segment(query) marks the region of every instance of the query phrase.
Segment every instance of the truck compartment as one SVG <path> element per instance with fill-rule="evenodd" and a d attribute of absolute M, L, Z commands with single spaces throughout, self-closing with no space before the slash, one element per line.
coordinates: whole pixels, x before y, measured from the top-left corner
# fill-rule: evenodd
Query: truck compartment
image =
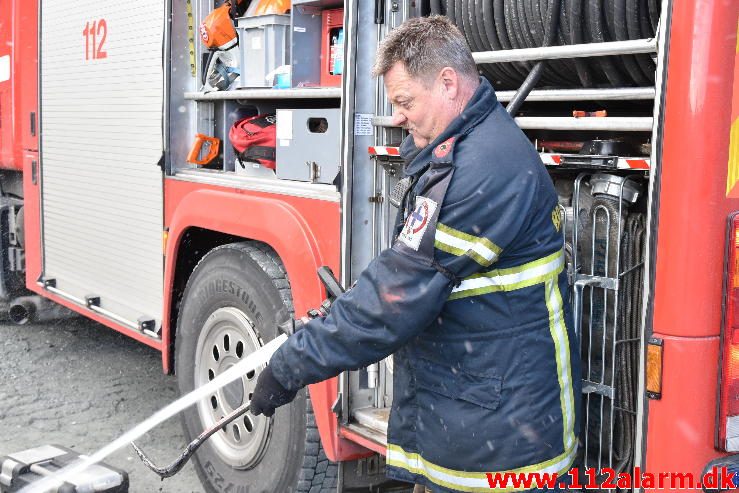
<path fill-rule="evenodd" d="M 344 250 L 342 280 L 350 284 L 373 257 L 391 244 L 402 168 L 397 149 L 406 132 L 391 125 L 392 111 L 381 82 L 368 75 L 377 43 L 390 30 L 412 16 L 440 13 L 448 16 L 462 29 L 482 74 L 492 82 L 504 106 L 516 97 L 516 90 L 540 60 L 547 59 L 542 76 L 514 117 L 538 151 L 554 182 L 560 202 L 563 239 L 570 282 L 569 299 L 580 339 L 583 375 L 583 426 L 580 449 L 582 466 L 626 471 L 641 462 L 642 355 L 646 336 L 643 316 L 648 263 L 649 211 L 653 196 L 651 177 L 657 165 L 654 120 L 659 114 L 662 63 L 655 36 L 659 28 L 659 2 L 616 0 L 599 9 L 600 2 L 531 2 L 455 0 L 423 2 L 385 2 L 383 11 L 361 1 L 348 10 L 342 25 L 335 18 L 343 3 L 325 0 L 295 1 L 290 16 L 290 42 L 275 31 L 254 41 L 254 32 L 243 37 L 240 49 L 267 42 L 287 47 L 293 77 L 289 89 L 255 88 L 244 77 L 229 90 L 204 92 L 200 76 L 204 66 L 204 48 L 192 31 L 218 2 L 198 0 L 191 19 L 184 6 L 173 6 L 172 32 L 169 157 L 168 172 L 172 178 L 306 196 L 335 191 L 343 195 Z M 342 426 L 376 444 L 379 451 L 386 443 L 387 424 L 392 398 L 392 356 L 367 368 L 341 375 L 339 418 Z M 240 165 L 228 140 L 229 128 L 242 117 L 263 114 L 276 114 L 276 169 Z M 330 44 L 339 38 L 338 26 L 358 35 L 346 53 L 351 80 L 339 88 L 324 58 L 330 56 L 325 37 Z M 197 132 L 221 139 L 221 151 L 210 164 L 198 166 L 185 162 L 191 143 Z M 552 42 L 545 44 L 547 30 L 556 24 L 557 30 Z M 250 56 L 240 53 L 242 71 Z M 189 58 L 183 47 L 188 45 L 195 55 Z M 559 9 L 554 23 L 552 5 Z"/>
<path fill-rule="evenodd" d="M 536 41 L 524 39 L 511 40 L 503 47 L 490 28 L 487 8 L 504 8 L 498 23 L 523 22 L 509 19 L 513 8 L 530 8 L 529 2 L 481 2 L 453 1 L 431 2 L 430 10 L 448 14 L 464 32 L 482 74 L 493 82 L 499 100 L 506 106 L 538 59 L 565 56 L 569 58 L 548 61 L 545 74 L 514 116 L 539 153 L 557 189 L 570 288 L 568 295 L 580 340 L 583 383 L 583 424 L 580 440 L 580 464 L 586 467 L 612 468 L 617 472 L 628 471 L 642 462 L 641 447 L 644 430 L 643 412 L 642 355 L 647 334 L 643 321 L 648 276 L 649 211 L 653 198 L 652 176 L 657 166 L 654 118 L 659 118 L 662 63 L 655 38 L 659 15 L 657 2 L 636 2 L 638 28 L 625 37 L 621 25 L 614 25 L 613 10 L 598 13 L 606 18 L 594 19 L 593 2 L 584 2 L 579 22 L 570 10 L 576 2 L 563 2 L 557 46 L 533 51 L 503 51 L 541 46 L 542 32 Z M 377 133 L 365 139 L 374 166 L 357 172 L 360 150 L 354 153 L 352 186 L 369 192 L 369 211 L 364 203 L 366 196 L 355 198 L 351 205 L 372 225 L 364 230 L 352 227 L 351 262 L 347 263 L 354 279 L 364 266 L 355 259 L 372 257 L 390 245 L 397 208 L 391 197 L 402 175 L 398 147 L 406 133 L 390 124 L 391 111 L 380 80 L 367 89 L 357 82 L 357 105 L 368 99 L 374 106 L 372 121 Z M 345 376 L 343 384 L 349 396 L 343 422 L 347 428 L 385 447 L 389 410 L 392 403 L 392 356 L 377 364 Z M 377 27 L 378 39 L 416 11 L 386 6 L 384 24 Z M 590 30 L 594 21 L 603 21 L 600 39 L 583 35 L 568 37 L 575 29 Z M 537 2 L 536 19 L 546 20 L 546 6 L 559 2 Z M 567 50 L 574 43 L 601 43 Z M 623 2 L 612 2 L 620 16 Z M 358 58 L 371 56 L 358 48 Z M 364 14 L 360 5 L 357 15 L 360 23 Z M 582 56 L 604 52 L 611 56 Z"/>

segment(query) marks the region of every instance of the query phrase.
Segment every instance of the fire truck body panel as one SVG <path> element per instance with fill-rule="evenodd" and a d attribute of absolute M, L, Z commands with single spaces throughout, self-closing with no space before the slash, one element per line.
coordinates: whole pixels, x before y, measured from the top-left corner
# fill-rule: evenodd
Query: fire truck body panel
<path fill-rule="evenodd" d="M 658 472 L 689 472 L 698 475 L 707 463 L 719 455 L 714 446 L 714 437 L 716 426 L 716 385 L 718 373 L 715 363 L 719 358 L 719 337 L 686 338 L 654 333 L 653 337 L 661 339 L 664 344 L 664 357 L 662 371 L 662 394 L 660 399 L 649 400 L 647 431 L 645 447 L 646 455 L 642 470 Z"/>
<path fill-rule="evenodd" d="M 302 279 L 309 281 L 291 284 L 295 312 L 300 313 L 318 305 L 325 297 L 324 288 L 314 273 L 321 265 L 327 265 L 337 272 L 340 248 L 338 195 L 329 192 L 318 198 L 303 197 L 232 188 L 176 178 L 166 178 L 165 183 L 165 222 L 167 230 L 164 284 L 169 287 L 165 294 L 165 312 L 163 316 L 162 345 L 164 371 L 169 373 L 173 370 L 176 311 L 182 292 L 181 285 L 191 272 L 193 255 L 203 256 L 202 245 L 192 244 L 187 232 L 200 229 L 200 235 L 221 234 L 236 238 L 256 240 L 271 246 L 283 261 L 290 279 Z M 366 455 L 366 450 L 338 437 L 336 420 L 331 410 L 336 398 L 337 378 L 310 386 L 316 421 L 327 454 L 331 460 L 346 460 Z M 190 269 L 183 272 L 176 272 L 180 265 L 190 265 Z M 214 218 L 214 205 L 219 209 Z"/>
<path fill-rule="evenodd" d="M 23 187 L 25 223 L 24 230 L 25 234 L 26 254 L 26 286 L 33 290 L 44 291 L 36 283 L 42 274 L 41 257 L 41 225 L 39 171 L 39 153 L 28 151 L 23 156 Z"/>
<path fill-rule="evenodd" d="M 327 201 L 260 193 L 168 179 L 166 185 L 166 221 L 168 232 L 167 257 L 174 257 L 167 264 L 166 277 L 177 264 L 177 257 L 189 254 L 187 244 L 180 243 L 188 228 L 200 228 L 237 237 L 258 240 L 272 246 L 283 261 L 291 277 L 307 280 L 322 265 L 328 265 L 335 269 L 339 251 L 338 221 L 339 217 L 338 201 Z M 323 293 L 323 287 L 317 278 L 312 282 L 301 283 L 292 290 L 296 313 L 308 310 Z M 166 345 L 168 337 L 165 331 L 162 337 Z M 217 217 L 214 217 L 214 205 L 218 206 Z"/>
<path fill-rule="evenodd" d="M 729 168 L 729 136 L 733 119 L 729 108 L 737 82 L 733 84 L 736 53 L 737 19 L 727 14 L 725 1 L 675 2 L 671 18 L 661 149 L 661 169 L 659 173 L 659 197 L 654 306 L 654 331 L 675 336 L 696 337 L 716 336 L 720 333 L 723 261 L 725 249 L 726 219 L 730 211 L 738 209 L 739 203 L 727 190 L 727 175 Z"/>
<path fill-rule="evenodd" d="M 5 5 L 0 13 L 0 84 L 0 113 L 0 169 L 22 170 L 23 151 L 38 151 L 37 91 L 38 73 L 37 59 L 38 47 L 38 33 L 35 27 L 38 21 L 37 2 L 10 2 L 10 5 Z"/>
<path fill-rule="evenodd" d="M 718 362 L 723 309 L 722 298 L 726 244 L 726 217 L 739 206 L 730 174 L 732 165 L 729 136 L 736 116 L 727 107 L 736 96 L 739 82 L 734 78 L 737 47 L 737 17 L 728 15 L 726 2 L 674 2 L 671 13 L 664 110 L 661 125 L 661 167 L 656 178 L 659 187 L 657 217 L 652 337 L 663 341 L 662 394 L 660 399 L 649 399 L 645 467 L 655 471 L 700 471 L 708 461 L 716 457 L 717 402 L 719 375 Z"/>

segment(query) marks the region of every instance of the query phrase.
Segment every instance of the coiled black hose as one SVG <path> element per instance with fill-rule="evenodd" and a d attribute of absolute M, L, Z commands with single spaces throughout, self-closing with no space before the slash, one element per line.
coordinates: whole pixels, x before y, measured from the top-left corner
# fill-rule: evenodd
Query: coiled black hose
<path fill-rule="evenodd" d="M 552 40 L 551 45 L 576 44 L 651 38 L 655 35 L 659 18 L 660 0 L 518 0 L 430 0 L 430 13 L 446 15 L 459 27 L 472 51 L 492 51 L 546 46 L 549 13 L 554 3 L 559 4 L 558 26 Z M 654 83 L 655 64 L 649 55 L 632 55 L 556 60 L 548 61 L 546 66 L 536 70 L 540 72 L 537 86 L 573 87 L 646 86 Z M 499 89 L 518 88 L 536 66 L 531 61 L 480 65 L 480 71 Z"/>
<path fill-rule="evenodd" d="M 506 108 L 509 114 L 515 115 L 532 89 L 539 81 L 544 70 L 547 65 L 546 60 L 539 61 L 512 98 Z M 551 4 L 549 9 L 548 16 L 549 17 L 542 46 L 550 46 L 554 41 L 559 24 L 560 13 L 560 0 L 554 0 Z"/>

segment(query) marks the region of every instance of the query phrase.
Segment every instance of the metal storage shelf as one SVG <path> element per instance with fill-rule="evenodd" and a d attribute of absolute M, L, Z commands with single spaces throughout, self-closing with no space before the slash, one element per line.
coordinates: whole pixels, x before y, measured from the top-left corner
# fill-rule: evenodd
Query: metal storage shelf
<path fill-rule="evenodd" d="M 573 130 L 582 131 L 624 131 L 645 132 L 652 131 L 653 118 L 649 117 L 600 117 L 596 118 L 552 117 L 516 117 L 515 120 L 521 129 Z M 372 125 L 380 127 L 394 127 L 391 116 L 374 116 L 372 120 Z"/>
<path fill-rule="evenodd" d="M 331 185 L 273 178 L 264 178 L 242 175 L 225 171 L 197 168 L 185 168 L 177 170 L 170 179 L 208 184 L 212 185 L 229 187 L 260 192 L 317 199 L 335 202 L 339 202 L 340 195 L 335 186 Z"/>
<path fill-rule="evenodd" d="M 246 89 L 226 91 L 216 91 L 207 93 L 199 92 L 185 92 L 183 97 L 187 100 L 204 101 L 233 100 L 249 100 L 253 99 L 270 100 L 295 99 L 341 99 L 341 87 L 321 87 L 319 88 L 272 89 L 271 88 L 259 89 Z"/>

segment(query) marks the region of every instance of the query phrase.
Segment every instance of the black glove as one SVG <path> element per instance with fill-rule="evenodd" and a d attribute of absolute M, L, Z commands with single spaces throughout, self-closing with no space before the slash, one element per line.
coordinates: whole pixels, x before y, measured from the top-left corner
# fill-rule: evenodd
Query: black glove
<path fill-rule="evenodd" d="M 274 414 L 275 409 L 291 402 L 297 394 L 297 390 L 293 391 L 284 388 L 282 384 L 275 378 L 269 365 L 260 374 L 253 392 L 250 404 L 250 410 L 252 414 L 257 415 L 264 414 L 267 418 Z"/>

